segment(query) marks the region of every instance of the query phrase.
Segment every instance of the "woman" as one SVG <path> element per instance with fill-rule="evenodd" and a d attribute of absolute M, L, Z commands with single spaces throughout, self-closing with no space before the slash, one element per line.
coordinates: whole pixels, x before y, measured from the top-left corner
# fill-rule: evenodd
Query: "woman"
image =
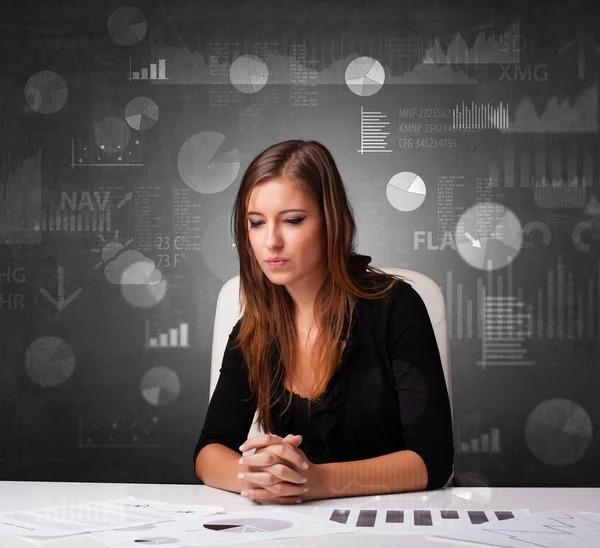
<path fill-rule="evenodd" d="M 408 282 L 368 265 L 370 257 L 354 254 L 355 223 L 339 171 L 329 151 L 316 141 L 291 140 L 272 145 L 256 157 L 246 169 L 234 206 L 234 235 L 240 259 L 240 301 L 246 309 L 229 336 L 218 380 L 194 454 L 196 476 L 206 485 L 237 492 L 252 499 L 287 504 L 309 500 L 441 488 L 451 480 L 453 469 L 453 435 L 449 399 L 434 333 L 424 302 Z M 245 440 L 257 409 L 260 428 L 268 434 Z M 255 453 L 239 459 L 240 453 L 254 449 Z"/>

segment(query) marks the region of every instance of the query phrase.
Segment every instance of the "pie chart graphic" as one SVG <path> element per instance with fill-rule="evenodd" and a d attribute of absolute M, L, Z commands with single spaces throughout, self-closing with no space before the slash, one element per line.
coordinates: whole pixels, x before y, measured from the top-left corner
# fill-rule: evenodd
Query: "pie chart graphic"
<path fill-rule="evenodd" d="M 237 149 L 223 145 L 226 138 L 222 133 L 208 131 L 196 134 L 187 139 L 181 148 L 178 157 L 178 168 L 180 176 L 187 186 L 197 192 L 205 194 L 213 194 L 223 191 L 233 183 L 239 173 L 240 165 L 240 157 Z"/>
<path fill-rule="evenodd" d="M 521 250 L 522 242 L 522 227 L 520 221 L 511 211 L 501 204 L 492 202 L 480 202 L 468 209 L 460 218 L 456 225 L 454 235 L 458 251 L 463 260 L 475 268 L 489 271 L 502 268 L 510 264 Z"/>
<path fill-rule="evenodd" d="M 42 387 L 54 387 L 62 384 L 70 378 L 75 368 L 75 359 L 73 351 L 69 344 L 65 341 L 57 337 L 51 336 L 39 338 L 30 345 L 25 354 L 25 366 L 27 374 L 32 381 Z"/>
<path fill-rule="evenodd" d="M 175 401 L 179 395 L 181 386 L 177 374 L 169 368 L 157 366 L 146 372 L 141 382 L 141 391 L 144 398 L 148 403 L 156 407 L 169 405 Z"/>
<path fill-rule="evenodd" d="M 564 466 L 576 463 L 584 456 L 593 439 L 593 426 L 589 415 L 580 405 L 568 399 L 558 398 L 543 402 L 533 410 L 526 421 L 525 434 L 527 445 L 531 451 L 540 461 L 553 466 Z"/>
<path fill-rule="evenodd" d="M 267 84 L 269 76 L 269 72 L 268 67 L 264 60 L 257 56 L 253 55 L 244 55 L 235 59 L 230 68 L 230 80 L 233 86 L 241 92 L 248 94 L 255 93 L 261 90 Z"/>
<path fill-rule="evenodd" d="M 217 532 L 236 533 L 258 533 L 283 530 L 294 526 L 291 522 L 283 520 L 264 518 L 243 518 L 241 519 L 226 519 L 208 522 L 203 525 L 206 529 Z"/>
<path fill-rule="evenodd" d="M 384 84 L 385 78 L 385 72 L 383 66 L 376 60 L 368 56 L 364 56 L 356 59 L 349 63 L 345 73 L 345 80 L 348 87 L 355 94 L 361 96 L 370 96 L 378 92 Z"/>
<path fill-rule="evenodd" d="M 149 545 L 166 545 L 170 544 L 179 543 L 180 541 L 179 539 L 171 537 L 152 537 L 150 538 L 135 539 L 134 542 L 137 543 Z"/>
<path fill-rule="evenodd" d="M 156 283 L 136 284 L 128 284 L 124 283 L 120 286 L 122 295 L 134 308 L 150 308 L 157 305 L 163 299 L 166 294 L 167 288 L 167 283 L 164 279 Z"/>
<path fill-rule="evenodd" d="M 52 71 L 46 70 L 33 74 L 28 80 L 24 89 L 25 99 L 29 107 L 34 111 L 43 114 L 52 114 L 62 109 L 66 102 L 68 95 L 68 90 L 65 80 L 58 74 Z"/>
<path fill-rule="evenodd" d="M 138 131 L 145 131 L 152 128 L 157 123 L 159 116 L 159 110 L 157 105 L 153 100 L 146 97 L 136 97 L 129 102 L 125 109 L 125 119 L 130 127 Z"/>
<path fill-rule="evenodd" d="M 147 22 L 143 14 L 136 8 L 132 6 L 123 6 L 114 11 L 110 16 L 107 23 L 109 35 L 117 44 L 128 46 L 134 45 L 140 42 L 144 37 L 147 31 Z"/>
<path fill-rule="evenodd" d="M 411 172 L 401 172 L 394 175 L 389 181 L 386 188 L 386 195 L 389 202 L 395 209 L 405 212 L 412 211 L 421 206 L 425 199 L 426 195 L 426 187 L 424 182 L 421 177 Z"/>

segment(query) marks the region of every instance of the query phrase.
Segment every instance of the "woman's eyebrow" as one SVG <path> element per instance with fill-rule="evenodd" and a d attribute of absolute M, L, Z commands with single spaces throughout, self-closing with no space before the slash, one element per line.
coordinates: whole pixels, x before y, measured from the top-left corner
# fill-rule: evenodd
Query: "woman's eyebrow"
<path fill-rule="evenodd" d="M 279 212 L 279 214 L 282 214 L 295 211 L 307 213 L 307 211 L 303 209 L 287 209 Z M 246 215 L 254 215 L 265 216 L 261 213 L 256 211 L 250 211 L 246 213 L 248 214 Z"/>

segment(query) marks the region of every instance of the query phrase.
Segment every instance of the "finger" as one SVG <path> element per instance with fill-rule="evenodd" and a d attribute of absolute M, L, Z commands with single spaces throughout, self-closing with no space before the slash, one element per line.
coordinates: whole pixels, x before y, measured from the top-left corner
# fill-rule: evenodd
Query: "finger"
<path fill-rule="evenodd" d="M 246 493 L 245 497 L 252 500 L 260 500 L 283 504 L 294 504 L 302 502 L 301 494 L 294 494 L 290 495 L 282 494 L 275 494 L 264 488 L 248 488 L 241 492 Z"/>
<path fill-rule="evenodd" d="M 298 435 L 288 434 L 283 440 L 283 441 L 292 445 L 295 447 L 297 447 L 301 444 L 302 440 L 302 436 Z"/>
<path fill-rule="evenodd" d="M 263 468 L 247 472 L 241 473 L 237 476 L 241 479 L 245 479 L 249 482 L 259 485 L 272 485 L 279 482 L 287 482 L 297 484 L 305 484 L 308 479 L 284 464 L 277 464 L 267 468 Z"/>
<path fill-rule="evenodd" d="M 308 460 L 302 450 L 298 448 L 290 446 L 289 444 L 283 444 L 272 448 L 271 453 L 276 455 L 282 459 L 296 466 L 302 470 L 309 468 Z"/>
<path fill-rule="evenodd" d="M 254 448 L 258 448 L 276 444 L 283 442 L 282 438 L 276 435 L 272 434 L 266 434 L 254 437 L 249 439 L 238 448 L 243 452 L 250 450 Z"/>

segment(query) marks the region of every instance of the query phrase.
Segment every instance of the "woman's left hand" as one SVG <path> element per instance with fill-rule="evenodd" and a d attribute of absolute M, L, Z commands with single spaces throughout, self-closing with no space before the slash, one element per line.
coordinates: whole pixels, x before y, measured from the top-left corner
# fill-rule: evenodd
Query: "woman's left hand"
<path fill-rule="evenodd" d="M 243 456 L 240 464 L 244 466 L 244 479 L 247 487 L 242 491 L 247 493 L 247 498 L 281 504 L 291 504 L 320 498 L 319 488 L 322 483 L 321 479 L 322 474 L 320 466 L 309 461 L 304 453 L 294 445 L 294 436 L 289 435 L 284 438 L 270 434 L 266 434 L 249 439 L 241 447 L 241 451 L 258 450 L 252 455 Z M 297 483 L 280 479 L 287 473 L 286 468 L 306 478 L 307 482 Z M 306 469 L 302 465 L 305 461 L 309 465 Z M 303 492 L 306 487 L 308 491 Z"/>

